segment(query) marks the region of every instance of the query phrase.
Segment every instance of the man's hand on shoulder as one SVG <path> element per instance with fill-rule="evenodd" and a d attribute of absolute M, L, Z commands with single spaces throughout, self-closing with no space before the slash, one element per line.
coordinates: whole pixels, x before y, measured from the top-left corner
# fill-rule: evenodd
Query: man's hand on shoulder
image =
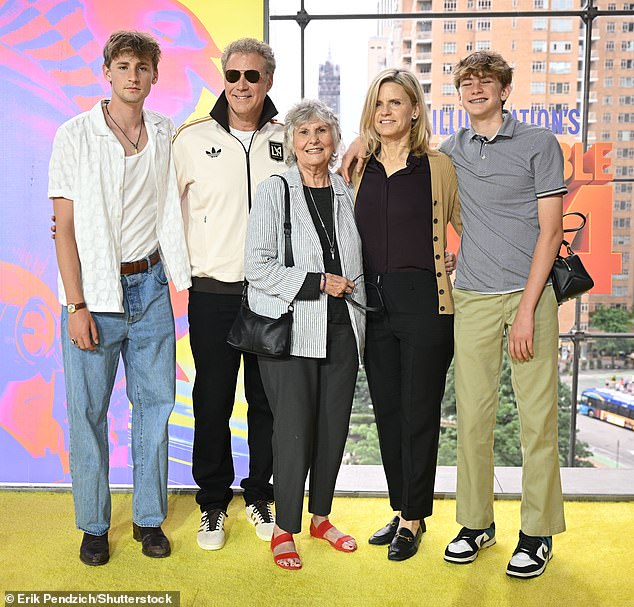
<path fill-rule="evenodd" d="M 363 152 L 364 152 L 362 143 L 360 138 L 358 136 L 350 145 L 343 156 L 339 172 L 346 182 L 348 184 L 350 184 L 352 176 L 352 165 L 356 162 L 355 170 L 357 174 L 360 174 L 362 170 L 364 162 Z"/>

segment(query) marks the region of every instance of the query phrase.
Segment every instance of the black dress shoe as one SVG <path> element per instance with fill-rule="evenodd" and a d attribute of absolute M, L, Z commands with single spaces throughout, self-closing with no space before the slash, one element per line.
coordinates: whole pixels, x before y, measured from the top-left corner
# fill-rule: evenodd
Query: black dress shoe
<path fill-rule="evenodd" d="M 410 558 L 416 554 L 422 537 L 423 529 L 422 523 L 415 535 L 408 529 L 401 527 L 398 530 L 388 549 L 388 559 L 395 561 L 402 561 Z"/>
<path fill-rule="evenodd" d="M 106 564 L 109 559 L 109 553 L 108 534 L 97 536 L 88 533 L 84 533 L 79 554 L 80 560 L 85 564 L 92 566 L 97 566 Z"/>
<path fill-rule="evenodd" d="M 162 558 L 171 555 L 171 549 L 169 541 L 160 527 L 141 527 L 133 522 L 133 538 L 142 543 L 142 551 L 144 555 L 154 558 Z"/>
<path fill-rule="evenodd" d="M 391 543 L 397 531 L 399 523 L 399 517 L 397 514 L 388 524 L 377 531 L 369 538 L 368 542 L 373 545 L 387 545 Z"/>

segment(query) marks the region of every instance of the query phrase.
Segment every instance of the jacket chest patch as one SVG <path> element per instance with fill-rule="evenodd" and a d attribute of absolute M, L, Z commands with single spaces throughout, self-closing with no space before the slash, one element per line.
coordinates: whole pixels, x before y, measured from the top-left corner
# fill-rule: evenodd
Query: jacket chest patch
<path fill-rule="evenodd" d="M 275 161 L 281 162 L 284 160 L 283 155 L 283 147 L 282 143 L 273 141 L 269 141 L 269 154 L 271 159 Z"/>

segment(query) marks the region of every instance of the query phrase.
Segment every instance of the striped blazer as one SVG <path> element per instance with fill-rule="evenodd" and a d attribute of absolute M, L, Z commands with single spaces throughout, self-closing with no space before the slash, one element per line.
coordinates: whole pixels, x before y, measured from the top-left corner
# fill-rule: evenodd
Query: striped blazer
<path fill-rule="evenodd" d="M 289 184 L 292 233 L 291 238 L 295 266 L 287 268 L 284 264 L 284 236 L 283 227 L 284 205 L 284 187 L 280 178 L 273 176 L 259 184 L 248 222 L 245 249 L 245 274 L 249 284 L 248 296 L 251 309 L 261 315 L 277 318 L 286 311 L 302 286 L 308 272 L 324 272 L 323 250 L 303 193 L 303 186 L 298 168 L 294 165 L 284 176 Z M 363 274 L 361 243 L 354 219 L 352 191 L 339 175 L 330 174 L 334 195 L 334 222 L 343 275 L 351 280 Z M 327 318 L 327 295 L 321 294 L 318 299 L 295 301 L 290 355 L 317 358 L 326 358 Z M 362 360 L 365 335 L 365 313 L 347 303 L 360 359 Z M 365 292 L 356 299 L 365 304 Z"/>

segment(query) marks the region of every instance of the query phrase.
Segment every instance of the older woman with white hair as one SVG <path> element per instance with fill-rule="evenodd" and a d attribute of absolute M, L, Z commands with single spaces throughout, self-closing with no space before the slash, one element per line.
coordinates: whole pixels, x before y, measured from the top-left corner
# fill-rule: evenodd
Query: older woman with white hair
<path fill-rule="evenodd" d="M 340 532 L 329 521 L 335 484 L 345 445 L 359 361 L 363 354 L 365 323 L 364 311 L 365 297 L 362 281 L 361 243 L 355 224 L 352 193 L 341 178 L 328 170 L 335 160 L 341 137 L 337 119 L 327 106 L 318 101 L 304 100 L 292 108 L 286 117 L 285 136 L 286 163 L 292 168 L 284 174 L 290 189 L 291 235 L 294 266 L 285 267 L 284 203 L 285 187 L 279 176 L 273 176 L 260 184 L 248 223 L 245 256 L 245 269 L 250 307 L 255 313 L 276 318 L 286 312 L 291 302 L 294 306 L 290 357 L 285 359 L 260 357 L 259 362 L 263 382 L 273 413 L 274 490 L 276 497 L 276 524 L 271 544 L 275 562 L 284 569 L 298 569 L 302 566 L 292 535 L 300 532 L 305 481 L 310 469 L 308 509 L 312 514 L 310 536 L 328 541 L 337 551 L 352 552 L 357 548 L 354 538 Z"/>

